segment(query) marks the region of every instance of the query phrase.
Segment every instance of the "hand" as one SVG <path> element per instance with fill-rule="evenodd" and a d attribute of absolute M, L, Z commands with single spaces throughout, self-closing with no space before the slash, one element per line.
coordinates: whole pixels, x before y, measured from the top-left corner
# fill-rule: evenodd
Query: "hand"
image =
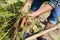
<path fill-rule="evenodd" d="M 32 0 L 26 0 L 29 1 L 34 1 Z"/>
<path fill-rule="evenodd" d="M 28 6 L 24 6 L 21 11 L 22 12 L 28 12 Z"/>
<path fill-rule="evenodd" d="M 28 16 L 32 17 L 30 18 L 33 19 L 37 16 L 39 15 L 35 12 L 33 12 L 27 15 Z"/>
<path fill-rule="evenodd" d="M 29 2 L 27 2 L 22 9 L 21 12 L 28 12 L 29 7 L 27 6 L 29 6 Z"/>

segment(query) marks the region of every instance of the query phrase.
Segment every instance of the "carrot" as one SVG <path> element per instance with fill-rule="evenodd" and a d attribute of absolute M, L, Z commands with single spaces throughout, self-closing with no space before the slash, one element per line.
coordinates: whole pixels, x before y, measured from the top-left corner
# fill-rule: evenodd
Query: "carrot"
<path fill-rule="evenodd" d="M 19 27 L 22 28 L 23 28 L 24 25 L 27 19 L 26 17 L 23 17 L 22 21 Z"/>

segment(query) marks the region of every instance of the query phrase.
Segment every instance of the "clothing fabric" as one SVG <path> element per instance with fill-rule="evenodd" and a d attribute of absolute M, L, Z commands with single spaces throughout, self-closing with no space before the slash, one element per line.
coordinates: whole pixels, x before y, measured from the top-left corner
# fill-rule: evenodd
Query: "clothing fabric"
<path fill-rule="evenodd" d="M 60 0 L 50 0 L 49 4 L 53 7 L 56 8 L 54 7 L 60 6 Z"/>
<path fill-rule="evenodd" d="M 33 2 L 30 9 L 31 11 L 35 11 L 38 10 L 43 3 L 44 2 L 46 1 L 44 0 L 33 0 Z"/>
<path fill-rule="evenodd" d="M 47 18 L 50 23 L 55 24 L 58 22 L 58 18 L 60 15 L 60 0 L 49 0 L 49 5 L 50 5 L 54 8 L 51 12 L 50 16 Z M 33 0 L 33 2 L 31 6 L 30 10 L 35 11 L 37 11 L 43 3 L 44 2 L 47 0 Z"/>
<path fill-rule="evenodd" d="M 54 8 L 51 12 L 50 16 L 48 18 L 49 22 L 53 24 L 57 24 L 58 20 L 58 18 L 60 15 L 60 6 L 58 6 Z"/>

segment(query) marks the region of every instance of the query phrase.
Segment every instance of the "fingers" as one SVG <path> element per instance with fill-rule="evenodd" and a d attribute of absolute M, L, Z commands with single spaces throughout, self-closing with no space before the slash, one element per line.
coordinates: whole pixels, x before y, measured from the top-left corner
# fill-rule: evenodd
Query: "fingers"
<path fill-rule="evenodd" d="M 31 14 L 26 15 L 29 16 L 33 17 L 33 15 Z"/>
<path fill-rule="evenodd" d="M 35 17 L 32 13 L 27 15 L 28 16 L 32 19 L 36 18 Z"/>
<path fill-rule="evenodd" d="M 22 12 L 28 12 L 28 7 L 23 7 L 21 11 Z"/>
<path fill-rule="evenodd" d="M 24 6 L 21 11 L 23 12 L 27 12 L 29 8 L 29 2 L 27 2 Z"/>

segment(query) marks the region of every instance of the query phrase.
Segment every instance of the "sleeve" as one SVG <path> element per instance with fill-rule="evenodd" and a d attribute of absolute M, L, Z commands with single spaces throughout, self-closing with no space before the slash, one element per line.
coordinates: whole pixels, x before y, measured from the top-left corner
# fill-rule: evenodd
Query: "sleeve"
<path fill-rule="evenodd" d="M 49 5 L 53 7 L 54 9 L 56 7 L 58 2 L 55 0 L 50 0 Z"/>

